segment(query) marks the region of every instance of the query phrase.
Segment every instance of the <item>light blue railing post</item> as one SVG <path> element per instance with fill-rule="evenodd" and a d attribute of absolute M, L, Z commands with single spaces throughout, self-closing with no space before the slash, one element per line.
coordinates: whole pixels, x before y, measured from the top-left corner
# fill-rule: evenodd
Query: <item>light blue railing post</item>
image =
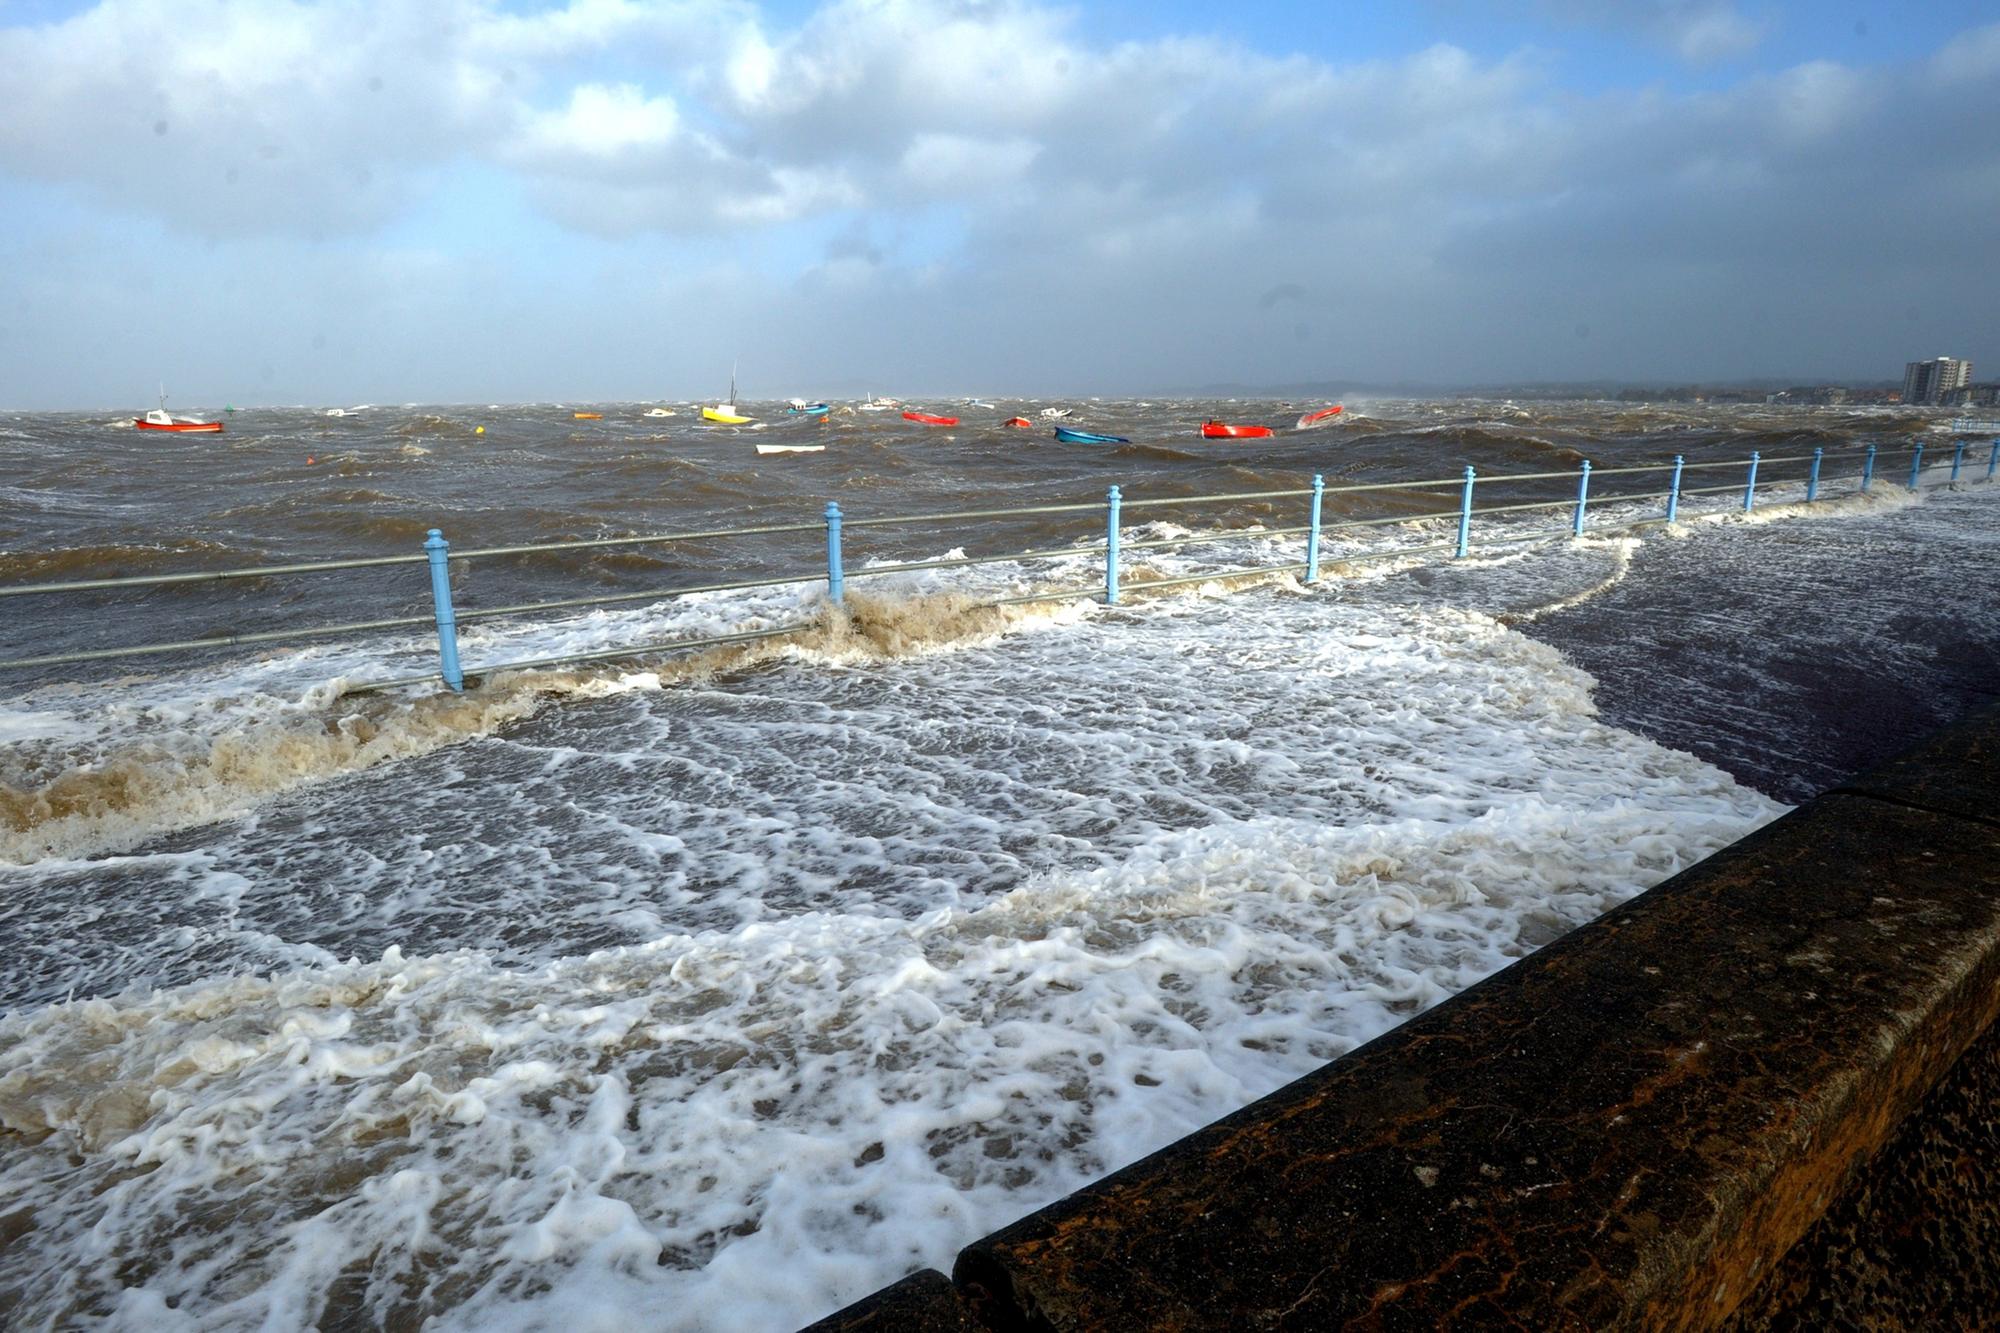
<path fill-rule="evenodd" d="M 1671 480 L 1665 521 L 1670 526 L 1677 521 L 1678 502 L 1680 497 L 1682 476 L 1684 465 L 1684 456 L 1677 454 L 1674 458 L 1673 471 Z"/>
<path fill-rule="evenodd" d="M 1472 511 L 1476 473 L 1473 466 L 1467 465 L 1464 471 L 1464 483 L 1456 546 L 1454 558 L 1466 558 L 1469 547 L 1469 528 Z"/>
<path fill-rule="evenodd" d="M 1816 447 L 1813 452 L 1812 461 L 1808 482 L 1806 499 L 1808 503 L 1816 501 L 1823 455 L 1823 447 Z"/>
<path fill-rule="evenodd" d="M 455 616 L 452 602 L 448 561 L 449 545 L 439 529 L 430 529 L 424 544 L 428 556 L 439 645 L 440 674 L 447 686 L 455 692 L 463 690 L 463 677 L 456 639 Z"/>
<path fill-rule="evenodd" d="M 1312 480 L 1306 560 L 1305 582 L 1310 583 L 1317 581 L 1319 574 L 1319 554 L 1324 484 L 1323 475 L 1315 473 Z"/>
<path fill-rule="evenodd" d="M 1989 480 L 1994 478 L 1996 469 L 2000 469 L 2000 438 L 1995 438 L 1992 443 L 1986 475 Z"/>
<path fill-rule="evenodd" d="M 1107 491 L 1107 535 L 1105 599 L 1107 605 L 1116 605 L 1118 601 L 1119 563 L 1119 539 L 1121 496 L 1120 488 L 1113 484 Z"/>
<path fill-rule="evenodd" d="M 1959 482 L 1961 466 L 1967 442 L 1962 438 L 1954 441 L 1954 451 L 1949 482 L 1954 486 Z"/>
<path fill-rule="evenodd" d="M 1862 493 L 1868 493 L 1872 480 L 1877 450 L 1877 445 L 1871 444 L 1866 448 L 1860 489 Z"/>
<path fill-rule="evenodd" d="M 1914 446 L 1910 473 L 1907 488 L 1914 492 L 1918 489 L 1924 447 L 1922 441 L 1917 441 Z"/>
<path fill-rule="evenodd" d="M 1743 502 L 1743 511 L 1748 512 L 1754 508 L 1754 499 L 1756 480 L 1760 456 L 1759 451 L 1753 451 L 1749 458 L 1747 482 Z"/>
<path fill-rule="evenodd" d="M 1586 459 L 1581 462 L 1578 492 L 1573 518 L 1573 536 L 1580 537 L 1584 533 L 1591 466 L 1590 461 Z"/>
<path fill-rule="evenodd" d="M 829 600 L 836 606 L 844 604 L 844 575 L 841 538 L 842 514 L 837 502 L 829 502 L 824 512 L 827 535 L 827 576 Z"/>

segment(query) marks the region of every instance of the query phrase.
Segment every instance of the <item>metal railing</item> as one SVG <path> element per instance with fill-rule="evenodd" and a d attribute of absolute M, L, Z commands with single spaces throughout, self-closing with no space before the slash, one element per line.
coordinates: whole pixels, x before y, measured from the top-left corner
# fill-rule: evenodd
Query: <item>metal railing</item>
<path fill-rule="evenodd" d="M 370 567 L 424 563 L 430 575 L 431 613 L 0 659 L 0 670 L 25 669 L 435 625 L 438 641 L 438 670 L 420 676 L 353 683 L 345 692 L 360 693 L 416 686 L 439 680 L 456 692 L 495 672 L 629 658 L 781 637 L 811 627 L 810 619 L 756 629 L 484 664 L 469 674 L 460 661 L 457 622 L 825 581 L 829 603 L 842 605 L 848 578 L 1012 563 L 1102 558 L 1102 585 L 1042 591 L 988 601 L 991 607 L 1092 598 L 1115 607 L 1124 593 L 1278 574 L 1299 574 L 1307 584 L 1320 580 L 1327 535 L 1455 519 L 1454 540 L 1338 554 L 1333 562 L 1348 565 L 1448 552 L 1456 559 L 1470 556 L 1474 518 L 1560 511 L 1565 531 L 1519 533 L 1477 544 L 1487 548 L 1677 522 L 1683 498 L 1739 492 L 1744 512 L 1756 508 L 1761 468 L 1806 464 L 1804 503 L 1820 500 L 1825 464 L 1858 461 L 1857 493 L 1868 493 L 1876 482 L 1879 446 L 1851 450 L 1687 463 L 1681 454 L 1666 462 L 1595 469 L 1587 459 L 1574 470 L 1481 475 L 1469 464 L 1459 476 L 1327 486 L 1317 473 L 1306 488 L 1128 499 L 1114 484 L 1102 501 L 850 518 L 831 502 L 817 521 L 452 550 L 440 529 L 431 529 L 420 553 L 147 575 L 0 586 L 0 598 L 316 575 Z M 825 567 L 771 576 L 459 609 L 452 596 L 451 560 L 520 556 L 824 531 Z M 845 529 L 1103 513 L 1103 539 L 989 554 L 889 562 L 848 570 L 844 559 Z M 1121 578 L 1125 554 L 1252 538 L 1299 537 L 1305 536 L 1304 560 L 1131 581 Z M 1123 511 L 1303 499 L 1306 523 L 1284 527 L 1241 527 L 1122 541 Z M 1324 522 L 1326 497 L 1425 491 L 1455 489 L 1456 506 Z M 1482 505 L 1476 499 L 1492 486 L 1575 480 L 1574 496 Z M 1593 480 L 1671 474 L 1665 488 L 1592 496 Z M 1591 506 L 1663 502 L 1663 510 L 1610 523 L 1588 523 Z M 1744 469 L 1743 480 L 1696 488 L 1682 485 L 1686 472 Z M 1904 486 L 1914 492 L 1923 485 L 1925 444 L 1914 440 Z M 1947 486 L 1961 482 L 1969 440 L 1954 438 Z M 1991 481 L 2000 467 L 2000 433 L 1991 440 L 1981 479 Z"/>

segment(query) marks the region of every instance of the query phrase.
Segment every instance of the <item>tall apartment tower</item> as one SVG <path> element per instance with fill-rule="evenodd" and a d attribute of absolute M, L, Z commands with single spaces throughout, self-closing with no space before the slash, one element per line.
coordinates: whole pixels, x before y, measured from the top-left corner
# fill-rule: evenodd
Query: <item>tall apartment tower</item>
<path fill-rule="evenodd" d="M 1902 400 L 1906 404 L 1935 404 L 1953 402 L 1958 390 L 1965 388 L 1971 383 L 1972 366 L 1969 361 L 1940 357 L 1933 360 L 1907 363 Z"/>

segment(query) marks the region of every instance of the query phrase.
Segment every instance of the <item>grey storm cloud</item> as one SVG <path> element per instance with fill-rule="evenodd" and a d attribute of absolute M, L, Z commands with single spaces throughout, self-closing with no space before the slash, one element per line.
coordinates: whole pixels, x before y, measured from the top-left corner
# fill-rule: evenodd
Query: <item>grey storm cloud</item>
<path fill-rule="evenodd" d="M 1556 378 L 1876 371 L 1937 345 L 1997 352 L 1996 320 L 1964 275 L 1991 265 L 2000 200 L 2000 25 L 1945 37 L 1928 59 L 1901 66 L 1804 65 L 1690 93 L 1638 88 L 1580 96 L 1556 86 L 1534 52 L 1488 60 L 1449 46 L 1347 64 L 1196 36 L 1094 44 L 1062 10 L 1011 1 L 846 0 L 784 26 L 733 0 L 587 0 L 524 16 L 479 3 L 271 5 L 112 0 L 62 23 L 0 30 L 17 112 L 0 122 L 0 191 L 34 187 L 100 210 L 103 230 L 0 238 L 0 294 L 40 335 L 0 344 L 69 396 L 101 394 L 76 354 L 136 281 L 163 284 L 186 318 L 220 330 L 213 356 L 251 345 L 297 397 L 648 394 L 705 384 L 723 347 L 753 349 L 770 379 L 979 388 L 1143 389 L 1219 380 Z M 1757 33 L 1732 5 L 1671 1 L 1615 7 L 1545 0 L 1569 21 L 1622 24 L 1697 61 L 1741 52 Z M 504 183 L 539 221 L 415 235 L 397 222 L 449 197 L 467 170 Z M 139 361 L 169 330 L 126 308 L 111 350 Z M 113 239 L 136 220 L 159 225 L 149 254 Z M 1911 291 L 1925 292 L 1922 347 L 1901 317 Z"/>

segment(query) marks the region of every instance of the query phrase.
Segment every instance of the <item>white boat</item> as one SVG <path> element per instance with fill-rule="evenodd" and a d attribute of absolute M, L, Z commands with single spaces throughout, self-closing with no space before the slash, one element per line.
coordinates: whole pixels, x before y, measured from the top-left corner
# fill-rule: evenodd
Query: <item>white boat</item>
<path fill-rule="evenodd" d="M 902 405 L 899 400 L 887 397 L 871 397 L 866 401 L 860 404 L 859 409 L 865 411 L 883 411 L 900 409 Z"/>
<path fill-rule="evenodd" d="M 671 409 L 660 407 L 655 407 L 646 411 L 645 416 L 653 418 L 658 418 L 671 417 L 677 414 Z"/>
<path fill-rule="evenodd" d="M 826 446 L 822 444 L 803 445 L 799 444 L 769 444 L 760 442 L 755 445 L 756 452 L 760 455 L 794 453 L 812 453 L 825 451 Z"/>
<path fill-rule="evenodd" d="M 1039 414 L 1041 418 L 1051 420 L 1066 419 L 1073 415 L 1073 409 L 1048 407 L 1041 409 Z"/>

